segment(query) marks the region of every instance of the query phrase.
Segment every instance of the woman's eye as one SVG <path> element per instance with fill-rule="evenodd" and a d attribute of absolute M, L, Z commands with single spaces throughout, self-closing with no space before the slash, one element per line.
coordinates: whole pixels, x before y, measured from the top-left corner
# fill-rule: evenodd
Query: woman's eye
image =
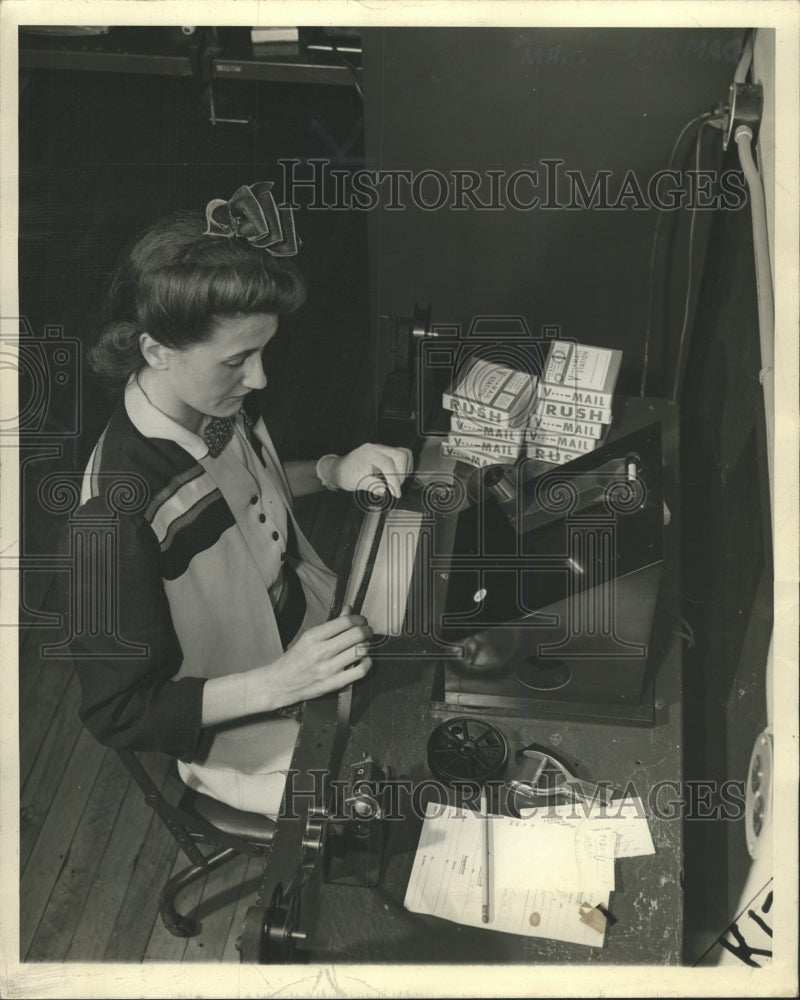
<path fill-rule="evenodd" d="M 225 362 L 226 366 L 230 368 L 236 368 L 240 367 L 244 364 L 245 358 L 241 358 L 237 360 Z"/>

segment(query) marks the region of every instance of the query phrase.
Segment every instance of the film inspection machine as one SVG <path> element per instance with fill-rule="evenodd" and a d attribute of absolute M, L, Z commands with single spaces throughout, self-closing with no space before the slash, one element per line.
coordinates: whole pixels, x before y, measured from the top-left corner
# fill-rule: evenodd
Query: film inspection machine
<path fill-rule="evenodd" d="M 675 629 L 677 525 L 672 471 L 677 467 L 677 416 L 674 405 L 653 398 L 618 399 L 607 443 L 562 468 L 529 461 L 477 470 L 442 460 L 438 445 L 447 425 L 436 368 L 425 363 L 425 345 L 433 339 L 429 311 L 415 307 L 413 318 L 400 322 L 399 364 L 386 382 L 379 433 L 382 443 L 414 445 L 415 467 L 401 497 L 357 495 L 361 525 L 350 545 L 350 577 L 341 581 L 336 601 L 365 615 L 375 629 L 372 672 L 358 685 L 306 704 L 283 809 L 261 880 L 258 902 L 247 911 L 240 947 L 242 962 L 337 961 L 370 962 L 548 961 L 680 962 L 682 826 L 673 809 L 650 819 L 656 855 L 621 862 L 603 947 L 596 949 L 545 939 L 487 932 L 404 910 L 403 904 L 426 801 L 492 780 L 498 789 L 492 811 L 513 813 L 530 790 L 531 757 L 547 764 L 536 771 L 552 792 L 559 780 L 651 799 L 665 784 L 675 789 L 681 777 L 680 646 Z M 396 796 L 394 783 L 411 793 L 405 804 Z M 657 894 L 660 906 L 641 906 Z"/>

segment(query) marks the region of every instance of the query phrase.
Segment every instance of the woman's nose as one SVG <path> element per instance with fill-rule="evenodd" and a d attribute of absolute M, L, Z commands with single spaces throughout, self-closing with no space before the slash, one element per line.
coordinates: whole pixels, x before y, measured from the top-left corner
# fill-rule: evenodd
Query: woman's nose
<path fill-rule="evenodd" d="M 254 354 L 245 361 L 243 384 L 249 389 L 263 389 L 267 384 L 267 380 L 264 370 L 260 354 Z"/>

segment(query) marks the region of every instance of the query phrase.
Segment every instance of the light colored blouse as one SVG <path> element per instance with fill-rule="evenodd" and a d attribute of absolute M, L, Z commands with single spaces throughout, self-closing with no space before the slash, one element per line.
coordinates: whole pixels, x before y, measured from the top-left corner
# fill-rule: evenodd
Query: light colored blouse
<path fill-rule="evenodd" d="M 282 566 L 289 561 L 302 585 L 307 608 L 300 632 L 328 618 L 337 579 L 314 552 L 293 515 L 289 483 L 262 420 L 254 423 L 251 432 L 264 464 L 253 447 L 242 414 L 236 415 L 234 438 L 216 458 L 211 456 L 204 441 L 154 407 L 133 377 L 125 390 L 124 409 L 130 425 L 148 442 L 137 439 L 124 419 L 111 422 L 91 457 L 84 478 L 84 501 L 99 495 L 113 472 L 140 474 L 150 485 L 149 501 L 139 517 L 155 538 L 142 545 L 143 525 L 125 534 L 141 540 L 122 545 L 121 600 L 137 601 L 137 594 L 125 592 L 125 561 L 153 558 L 154 540 L 159 550 L 159 575 L 181 656 L 180 665 L 151 664 L 152 685 L 186 682 L 191 686 L 195 717 L 200 707 L 195 688 L 199 680 L 245 671 L 274 661 L 284 653 L 273 609 L 283 586 Z M 275 815 L 298 731 L 296 720 L 268 713 L 200 731 L 194 753 L 177 754 L 180 775 L 188 785 L 239 808 Z M 153 649 L 160 648 L 156 632 L 163 633 L 164 623 L 153 620 Z"/>

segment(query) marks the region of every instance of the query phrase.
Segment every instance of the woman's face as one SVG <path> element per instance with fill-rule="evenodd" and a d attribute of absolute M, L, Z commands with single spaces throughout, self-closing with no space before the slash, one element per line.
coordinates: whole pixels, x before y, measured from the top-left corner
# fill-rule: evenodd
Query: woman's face
<path fill-rule="evenodd" d="M 191 429 L 198 427 L 203 414 L 219 417 L 231 417 L 239 411 L 244 398 L 251 390 L 263 388 L 267 383 L 261 360 L 262 351 L 278 330 L 278 317 L 272 313 L 223 317 L 215 320 L 211 336 L 204 341 L 184 349 L 168 351 L 168 365 L 158 373 L 161 404 L 174 419 Z"/>

